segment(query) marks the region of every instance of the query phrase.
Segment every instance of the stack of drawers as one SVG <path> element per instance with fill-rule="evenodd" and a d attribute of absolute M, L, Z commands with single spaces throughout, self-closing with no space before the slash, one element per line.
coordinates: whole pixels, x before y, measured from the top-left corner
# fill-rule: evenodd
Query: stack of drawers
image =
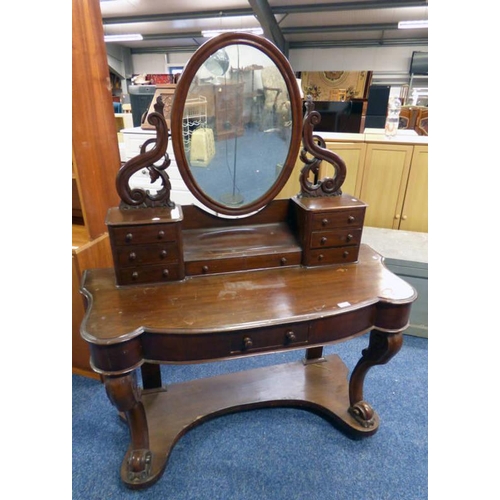
<path fill-rule="evenodd" d="M 153 215 L 151 209 L 137 209 L 121 210 L 117 208 L 110 209 L 106 222 L 108 227 L 115 268 L 116 280 L 118 285 L 128 285 L 180 280 L 185 277 L 183 260 L 181 226 L 182 214 L 178 206 L 174 209 L 167 208 L 161 209 L 156 208 Z"/>
<path fill-rule="evenodd" d="M 366 204 L 350 195 L 343 194 L 339 196 L 311 198 L 293 198 L 298 232 L 303 251 L 302 264 L 306 266 L 313 266 L 352 262 L 357 262 L 366 207 Z"/>

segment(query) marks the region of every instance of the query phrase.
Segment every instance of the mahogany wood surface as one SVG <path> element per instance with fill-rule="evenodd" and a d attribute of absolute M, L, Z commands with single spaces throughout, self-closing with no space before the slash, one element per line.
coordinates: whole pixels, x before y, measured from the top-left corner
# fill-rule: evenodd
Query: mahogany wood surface
<path fill-rule="evenodd" d="M 294 324 L 306 321 L 318 321 L 319 325 L 329 318 L 367 314 L 362 311 L 374 309 L 369 315 L 364 331 L 374 326 L 390 330 L 399 330 L 405 328 L 411 304 L 416 298 L 414 288 L 386 269 L 379 254 L 366 245 L 362 245 L 358 264 L 333 265 L 315 268 L 293 267 L 194 277 L 189 277 L 182 281 L 140 286 L 116 287 L 113 269 L 92 269 L 85 272 L 82 288 L 89 305 L 80 333 L 91 345 L 100 360 L 99 347 L 111 351 L 114 344 L 121 351 L 128 342 L 132 354 L 135 348 L 140 349 L 128 369 L 142 362 L 141 336 L 154 343 L 156 337 L 175 336 L 176 343 L 189 342 L 189 336 L 215 335 L 230 336 L 237 332 Z M 122 354 L 117 371 L 126 370 L 127 365 Z M 161 361 L 169 361 L 167 353 L 156 353 Z M 104 371 L 113 371 L 113 366 L 108 363 Z M 398 312 L 392 316 L 394 308 Z"/>

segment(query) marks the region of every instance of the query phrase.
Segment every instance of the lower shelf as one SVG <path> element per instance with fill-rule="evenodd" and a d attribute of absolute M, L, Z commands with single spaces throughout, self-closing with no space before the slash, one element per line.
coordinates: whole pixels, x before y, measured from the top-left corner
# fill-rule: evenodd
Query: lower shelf
<path fill-rule="evenodd" d="M 266 407 L 292 407 L 305 409 L 320 414 L 343 432 L 354 438 L 359 438 L 372 435 L 377 431 L 379 424 L 378 416 L 374 414 L 374 425 L 368 428 L 361 426 L 348 412 L 349 405 L 348 384 L 348 369 L 337 355 L 330 355 L 317 362 L 306 364 L 298 362 L 268 367 L 176 384 L 160 390 L 144 391 L 142 397 L 149 428 L 150 450 L 152 454 L 151 469 L 146 480 L 130 480 L 127 471 L 127 463 L 132 450 L 128 451 L 123 461 L 121 471 L 122 480 L 131 488 L 143 488 L 149 486 L 161 477 L 175 443 L 189 430 L 210 419 L 224 414 Z"/>

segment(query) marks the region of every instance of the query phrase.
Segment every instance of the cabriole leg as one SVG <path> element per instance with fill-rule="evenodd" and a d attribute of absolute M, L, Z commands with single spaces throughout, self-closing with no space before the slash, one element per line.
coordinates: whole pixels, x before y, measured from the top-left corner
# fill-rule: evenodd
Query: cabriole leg
<path fill-rule="evenodd" d="M 363 399 L 363 386 L 366 374 L 372 366 L 385 364 L 395 355 L 400 351 L 403 341 L 403 337 L 401 332 L 393 333 L 388 333 L 377 330 L 372 330 L 368 347 L 362 351 L 362 356 L 352 372 L 349 384 L 349 393 L 350 405 L 349 412 L 359 423 L 365 427 L 370 427 L 374 425 L 374 409 Z"/>
<path fill-rule="evenodd" d="M 147 421 L 144 407 L 141 401 L 141 392 L 137 382 L 137 377 L 135 371 L 121 376 L 103 376 L 107 395 L 110 400 L 117 409 L 125 415 L 129 428 L 131 440 L 131 446 L 126 456 L 127 464 L 127 473 L 129 481 L 139 483 L 147 480 L 151 472 L 152 454 L 149 448 L 149 438 Z"/>

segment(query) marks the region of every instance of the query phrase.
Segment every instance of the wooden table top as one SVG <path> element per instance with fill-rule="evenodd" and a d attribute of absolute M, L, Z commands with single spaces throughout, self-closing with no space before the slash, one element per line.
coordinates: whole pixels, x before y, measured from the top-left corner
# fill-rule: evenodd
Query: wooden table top
<path fill-rule="evenodd" d="M 386 269 L 381 256 L 368 246 L 362 244 L 358 263 L 307 268 L 298 266 L 224 274 L 190 277 L 178 282 L 169 282 L 153 285 L 140 285 L 116 287 L 113 269 L 92 269 L 85 272 L 82 284 L 82 291 L 88 300 L 88 310 L 81 327 L 81 333 L 85 340 L 97 344 L 107 344 L 124 341 L 145 332 L 193 334 L 223 332 L 305 321 L 343 313 L 380 302 L 406 304 L 415 301 L 416 293 L 413 287 Z"/>

